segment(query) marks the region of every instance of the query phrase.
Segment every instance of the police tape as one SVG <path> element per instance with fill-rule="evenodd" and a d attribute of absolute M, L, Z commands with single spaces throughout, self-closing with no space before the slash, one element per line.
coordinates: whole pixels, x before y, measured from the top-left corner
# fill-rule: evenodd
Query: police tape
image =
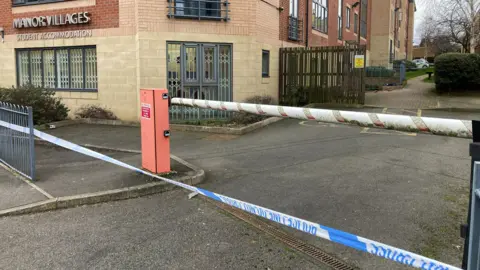
<path fill-rule="evenodd" d="M 347 123 L 367 127 L 383 128 L 402 131 L 431 133 L 437 135 L 444 135 L 456 137 L 468 138 L 472 138 L 472 121 L 466 120 L 436 118 L 386 114 L 332 110 L 268 105 L 218 101 L 178 98 L 171 98 L 171 104 L 176 105 L 226 111 L 239 112 L 244 112 L 261 115 L 278 117 L 291 118 L 332 123 Z"/>
<path fill-rule="evenodd" d="M 189 190 L 195 192 L 212 199 L 229 205 L 255 215 L 308 234 L 340 244 L 387 259 L 416 268 L 432 270 L 461 270 L 461 269 L 417 254 L 348 233 L 285 214 L 253 204 L 182 183 L 150 173 L 115 159 L 89 149 L 51 135 L 45 133 L 38 130 L 34 130 L 34 135 L 48 142 L 76 152 L 126 168 Z M 30 129 L 28 128 L 0 121 L 0 126 L 2 126 L 19 132 L 30 133 Z"/>

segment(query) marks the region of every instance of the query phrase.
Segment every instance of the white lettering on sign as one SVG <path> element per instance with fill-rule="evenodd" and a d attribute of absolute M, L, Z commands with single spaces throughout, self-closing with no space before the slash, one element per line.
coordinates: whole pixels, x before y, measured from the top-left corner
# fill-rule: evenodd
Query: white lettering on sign
<path fill-rule="evenodd" d="M 17 37 L 17 41 L 43 40 L 65 38 L 77 38 L 92 37 L 92 30 L 77 30 L 79 31 L 75 31 L 53 32 L 45 33 L 23 34 L 18 34 Z"/>
<path fill-rule="evenodd" d="M 86 24 L 90 22 L 91 18 L 89 12 L 79 12 L 77 13 L 47 16 L 41 16 L 26 18 L 15 18 L 13 21 L 13 27 L 18 29 L 23 28 L 32 28 L 43 27 L 56 26 L 67 25 Z"/>
<path fill-rule="evenodd" d="M 146 103 L 142 103 L 141 106 L 141 114 L 142 118 L 149 119 L 151 118 L 151 105 Z"/>

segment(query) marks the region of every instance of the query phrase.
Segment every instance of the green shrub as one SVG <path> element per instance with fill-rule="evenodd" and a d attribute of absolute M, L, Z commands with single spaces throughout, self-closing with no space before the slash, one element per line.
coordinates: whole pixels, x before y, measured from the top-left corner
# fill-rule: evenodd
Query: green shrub
<path fill-rule="evenodd" d="M 264 120 L 268 118 L 268 116 L 259 115 L 243 112 L 235 112 L 230 120 L 230 123 L 233 124 L 247 125 L 255 123 Z M 262 104 L 269 105 L 273 105 L 274 103 L 273 98 L 270 96 L 255 96 L 245 99 L 244 101 L 245 103 Z"/>
<path fill-rule="evenodd" d="M 434 72 L 435 76 L 436 89 L 440 91 L 451 91 L 474 90 L 480 90 L 480 55 L 475 54 L 446 53 L 435 58 L 435 68 Z"/>
<path fill-rule="evenodd" d="M 23 87 L 0 88 L 0 101 L 6 102 L 19 105 L 31 106 L 33 111 L 33 120 L 35 125 L 44 124 L 67 119 L 69 109 L 62 103 L 60 98 L 55 97 L 55 92 L 48 89 L 31 85 L 21 86 Z"/>
<path fill-rule="evenodd" d="M 375 84 L 371 85 L 366 84 L 365 87 L 366 91 L 379 91 L 383 89 L 383 86 Z"/>
<path fill-rule="evenodd" d="M 307 89 L 302 86 L 298 87 L 294 86 L 290 86 L 287 90 L 287 93 L 283 96 L 281 102 L 280 100 L 281 105 L 290 106 L 300 107 L 309 104 L 308 93 Z"/>
<path fill-rule="evenodd" d="M 413 61 L 405 60 L 394 60 L 393 65 L 395 66 L 399 66 L 403 63 L 404 63 L 407 71 L 417 70 L 417 66 Z"/>
<path fill-rule="evenodd" d="M 395 71 L 382 66 L 371 66 L 366 68 L 366 77 L 392 77 L 395 75 Z"/>
<path fill-rule="evenodd" d="M 75 116 L 78 118 L 87 118 L 102 119 L 113 120 L 117 120 L 117 118 L 115 114 L 110 110 L 97 105 L 86 105 L 88 106 L 83 106 L 75 112 Z"/>

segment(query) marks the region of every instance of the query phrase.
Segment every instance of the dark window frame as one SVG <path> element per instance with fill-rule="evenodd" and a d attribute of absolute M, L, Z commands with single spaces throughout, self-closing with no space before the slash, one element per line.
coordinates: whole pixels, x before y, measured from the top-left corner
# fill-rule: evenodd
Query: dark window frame
<path fill-rule="evenodd" d="M 313 0 L 312 3 L 312 28 L 317 31 L 327 34 L 328 32 L 328 24 L 329 12 L 328 8 L 329 6 L 329 1 L 327 0 L 325 1 L 325 5 L 322 4 L 323 0 Z"/>
<path fill-rule="evenodd" d="M 229 0 L 168 0 L 168 17 L 173 18 L 190 19 L 205 20 L 230 21 L 229 14 L 230 10 L 229 9 L 230 4 Z M 202 8 L 202 4 L 206 6 Z M 208 4 L 210 7 L 206 8 Z M 216 7 L 213 5 L 219 5 Z"/>
<path fill-rule="evenodd" d="M 269 78 L 270 76 L 270 51 L 268 50 L 262 50 L 262 77 L 265 78 Z M 266 67 L 264 65 L 264 59 L 265 55 L 267 58 Z M 266 68 L 266 72 L 265 71 Z"/>
<path fill-rule="evenodd" d="M 97 84 L 97 88 L 85 88 L 86 82 L 85 77 L 86 79 L 85 54 L 86 49 L 93 49 L 97 52 L 97 45 L 90 45 L 86 46 L 75 46 L 53 47 L 45 47 L 25 48 L 21 48 L 15 49 L 16 77 L 17 75 L 16 82 L 17 86 L 20 87 L 20 82 L 19 65 L 18 58 L 19 52 L 29 51 L 29 80 L 30 84 L 32 79 L 31 77 L 30 64 L 31 66 L 30 57 L 30 51 L 41 51 L 42 59 L 41 67 L 42 71 L 42 87 L 44 87 L 44 71 L 43 52 L 49 50 L 53 50 L 55 59 L 55 73 L 58 64 L 57 59 L 57 51 L 62 50 L 68 50 L 68 55 L 70 55 L 70 50 L 75 49 L 82 49 L 83 61 L 83 88 L 58 88 L 58 78 L 59 77 L 55 76 L 55 88 L 47 88 L 57 92 L 98 92 L 98 57 L 97 59 L 96 68 Z M 71 76 L 70 72 L 71 66 L 70 58 L 68 59 L 69 79 L 69 87 L 71 84 Z"/>
<path fill-rule="evenodd" d="M 67 0 L 12 0 L 12 5 L 13 7 L 22 6 L 37 5 L 42 4 L 55 3 L 60 2 L 64 2 Z"/>
<path fill-rule="evenodd" d="M 350 7 L 346 7 L 346 15 L 345 13 L 346 19 L 346 29 L 350 29 L 351 27 L 351 9 Z"/>
<path fill-rule="evenodd" d="M 354 33 L 357 34 L 358 34 L 359 17 L 358 13 L 354 13 Z"/>
<path fill-rule="evenodd" d="M 367 38 L 368 31 L 367 26 L 368 16 L 368 12 L 362 12 L 362 13 L 359 19 L 360 27 L 360 36 L 365 39 Z M 362 11 L 367 11 L 368 9 L 368 0 L 360 0 L 362 7 Z"/>
<path fill-rule="evenodd" d="M 342 0 L 338 0 L 338 6 L 337 22 L 338 40 L 343 40 L 343 11 L 344 1 Z"/>

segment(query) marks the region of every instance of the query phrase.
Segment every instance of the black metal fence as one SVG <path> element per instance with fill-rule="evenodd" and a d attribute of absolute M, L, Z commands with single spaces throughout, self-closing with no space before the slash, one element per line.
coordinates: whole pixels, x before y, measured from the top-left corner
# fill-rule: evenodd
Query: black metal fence
<path fill-rule="evenodd" d="M 0 161 L 15 171 L 31 180 L 35 180 L 35 161 L 34 138 L 34 129 L 32 108 L 3 102 L 0 101 Z M 28 133 L 23 132 L 7 127 L 7 125 L 11 124 L 27 129 Z"/>

